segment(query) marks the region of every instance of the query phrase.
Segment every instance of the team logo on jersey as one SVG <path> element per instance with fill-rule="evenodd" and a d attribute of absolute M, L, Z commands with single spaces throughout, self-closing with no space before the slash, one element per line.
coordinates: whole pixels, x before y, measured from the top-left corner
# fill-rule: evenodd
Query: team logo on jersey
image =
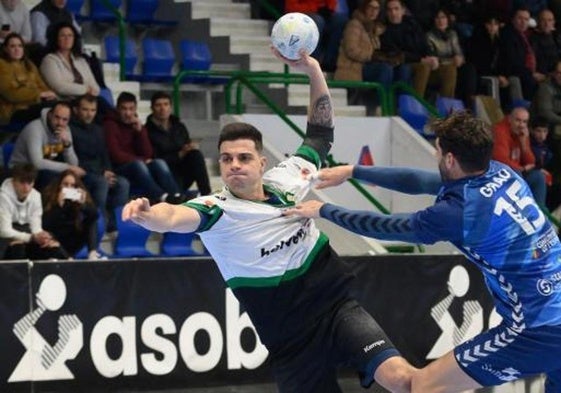
<path fill-rule="evenodd" d="M 561 290 L 561 272 L 553 274 L 549 277 L 542 279 L 538 279 L 536 286 L 539 293 L 544 296 L 549 296 L 553 293 Z"/>
<path fill-rule="evenodd" d="M 499 371 L 492 368 L 489 364 L 482 365 L 483 370 L 487 371 L 502 381 L 507 382 L 516 380 L 520 378 L 521 374 L 519 371 L 511 367 L 509 367 Z"/>

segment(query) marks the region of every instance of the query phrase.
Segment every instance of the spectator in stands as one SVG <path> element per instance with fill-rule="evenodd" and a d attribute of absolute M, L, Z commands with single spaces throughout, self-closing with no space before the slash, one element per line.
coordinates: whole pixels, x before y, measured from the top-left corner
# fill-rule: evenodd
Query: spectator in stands
<path fill-rule="evenodd" d="M 33 188 L 37 173 L 36 169 L 30 164 L 21 164 L 12 168 L 12 176 L 5 180 L 0 187 L 0 259 L 48 259 L 52 258 L 65 259 L 69 256 L 60 246 L 60 243 L 49 233 L 42 228 L 41 220 L 42 214 L 41 196 L 38 191 Z"/>
<path fill-rule="evenodd" d="M 440 0 L 403 0 L 402 3 L 408 15 L 414 16 L 415 20 L 419 23 L 424 31 L 428 30 L 432 24 L 432 18 L 433 14 L 438 6 L 439 6 Z"/>
<path fill-rule="evenodd" d="M 115 227 L 114 209 L 125 204 L 129 197 L 130 184 L 126 178 L 113 172 L 103 130 L 94 120 L 97 110 L 97 102 L 96 97 L 89 95 L 83 95 L 75 103 L 70 125 L 74 147 L 80 167 L 86 172 L 82 180 L 89 191 L 96 206 L 103 212 L 107 211 L 107 232 L 111 232 Z"/>
<path fill-rule="evenodd" d="M 10 161 L 10 167 L 20 164 L 30 163 L 39 170 L 35 186 L 41 190 L 55 177 L 61 172 L 68 169 L 72 171 L 79 177 L 84 177 L 85 171 L 78 164 L 78 160 L 72 144 L 72 136 L 68 125 L 71 114 L 71 107 L 69 103 L 61 101 L 52 108 L 45 108 L 41 113 L 41 117 L 32 121 L 25 126 L 17 138 Z"/>
<path fill-rule="evenodd" d="M 37 68 L 24 54 L 24 41 L 18 33 L 12 33 L 5 37 L 0 50 L 0 124 L 6 124 L 11 121 L 25 123 L 32 119 L 37 118 L 44 107 L 54 105 L 57 96 L 47 85 L 43 80 Z"/>
<path fill-rule="evenodd" d="M 100 89 L 90 68 L 88 63 L 82 55 L 82 50 L 81 43 L 78 32 L 72 24 L 64 22 L 53 27 L 50 32 L 47 49 L 49 53 L 41 63 L 40 70 L 45 80 L 60 97 L 64 99 L 72 99 L 85 94 L 90 94 L 95 96 L 99 95 Z"/>
<path fill-rule="evenodd" d="M 499 73 L 508 77 L 515 76 L 520 79 L 524 99 L 531 100 L 537 88 L 537 83 L 543 81 L 544 76 L 536 72 L 536 57 L 528 38 L 528 26 L 530 18 L 530 13 L 528 9 L 524 7 L 519 7 L 515 10 L 511 22 L 504 27 L 501 32 L 499 59 Z"/>
<path fill-rule="evenodd" d="M 72 25 L 77 33 L 80 31 L 80 27 L 71 12 L 66 9 L 66 0 L 41 0 L 41 2 L 31 9 L 30 20 L 31 18 L 32 42 L 40 44 L 42 46 L 47 46 L 48 37 L 50 32 L 50 29 L 62 22 Z"/>
<path fill-rule="evenodd" d="M 532 106 L 532 113 L 538 116 L 544 117 L 549 123 L 549 125 L 553 131 L 553 136 L 561 140 L 561 59 L 556 61 L 553 71 L 550 73 L 550 77 L 539 85 L 537 92 L 533 99 Z"/>
<path fill-rule="evenodd" d="M 307 14 L 313 19 L 318 27 L 320 35 L 320 41 L 316 50 L 314 51 L 313 56 L 319 59 L 322 65 L 322 69 L 327 72 L 335 72 L 338 51 L 344 28 L 348 20 L 348 14 L 336 12 L 337 0 L 285 0 L 285 13 L 298 12 Z"/>
<path fill-rule="evenodd" d="M 534 154 L 536 164 L 536 168 L 541 169 L 545 169 L 553 157 L 553 153 L 546 142 L 549 131 L 547 120 L 544 117 L 536 116 L 532 118 L 530 133 L 530 142 L 533 154 Z"/>
<path fill-rule="evenodd" d="M 475 8 L 473 0 L 441 0 L 439 3 L 439 7 L 445 10 L 448 14 L 450 27 L 456 31 L 458 35 L 461 46 L 471 37 L 474 27 L 474 22 L 476 21 L 475 14 Z"/>
<path fill-rule="evenodd" d="M 66 170 L 46 186 L 42 194 L 43 200 L 43 214 L 42 218 L 43 228 L 53 234 L 60 242 L 62 247 L 70 256 L 74 256 L 86 245 L 88 252 L 88 259 L 99 259 L 100 255 L 97 252 L 98 238 L 97 229 L 98 211 L 90 195 L 79 177 L 72 171 Z"/>
<path fill-rule="evenodd" d="M 133 187 L 142 189 L 153 202 L 165 201 L 169 203 L 181 203 L 185 201 L 185 197 L 181 192 L 167 164 L 163 159 L 153 158 L 153 149 L 146 129 L 142 124 L 137 113 L 137 99 L 131 92 L 122 92 L 117 98 L 116 112 L 112 112 L 104 119 L 103 126 L 105 134 L 105 138 L 109 153 L 115 172 L 127 178 Z"/>
<path fill-rule="evenodd" d="M 483 20 L 483 24 L 477 24 L 475 28 L 472 36 L 467 43 L 466 55 L 467 61 L 471 62 L 475 67 L 479 76 L 496 78 L 498 87 L 500 88 L 500 100 L 504 107 L 509 107 L 512 102 L 523 99 L 521 86 L 519 78 L 515 76 L 508 77 L 499 73 L 500 31 L 500 22 L 497 16 L 491 15 L 487 15 Z M 485 92 L 484 83 L 484 78 L 479 78 L 479 90 Z"/>
<path fill-rule="evenodd" d="M 192 140 L 186 127 L 177 116 L 172 115 L 172 100 L 170 94 L 163 92 L 157 92 L 151 96 L 151 108 L 152 112 L 147 119 L 146 126 L 150 140 L 154 149 L 154 157 L 163 159 L 169 167 L 182 190 L 187 190 L 195 182 L 201 195 L 208 195 L 211 191 L 209 178 L 204 157 L 200 150 L 197 142 Z"/>
<path fill-rule="evenodd" d="M 538 79 L 542 80 L 553 71 L 556 61 L 561 59 L 561 34 L 555 30 L 555 18 L 553 13 L 548 9 L 543 9 L 538 16 L 538 27 L 530 36 L 530 42 L 536 57 L 536 72 L 540 74 Z"/>
<path fill-rule="evenodd" d="M 434 26 L 427 34 L 427 38 L 430 49 L 430 53 L 438 58 L 440 66 L 437 70 L 431 73 L 431 79 L 437 77 L 436 73 L 443 73 L 450 74 L 449 79 L 456 75 L 456 89 L 453 96 L 457 97 L 463 100 L 468 108 L 472 107 L 473 99 L 476 94 L 477 86 L 477 74 L 475 68 L 471 63 L 467 63 L 457 35 L 456 31 L 450 28 L 450 20 L 446 10 L 439 8 L 434 15 Z"/>
<path fill-rule="evenodd" d="M 536 161 L 530 145 L 528 124 L 529 120 L 529 113 L 526 108 L 516 107 L 500 122 L 493 127 L 494 138 L 494 142 L 492 158 L 498 161 L 502 162 L 521 174 L 528 184 L 532 192 L 537 203 L 541 206 L 545 206 L 546 200 L 546 184 L 544 172 L 536 168 Z"/>
<path fill-rule="evenodd" d="M 401 0 L 388 0 L 386 3 L 387 21 L 386 31 L 381 35 L 381 47 L 383 52 L 394 55 L 401 54 L 404 58 L 405 63 L 412 65 L 414 74 L 413 87 L 420 96 L 424 96 L 432 71 L 436 71 L 440 68 L 438 58 L 429 54 L 430 49 L 425 38 L 425 33 L 412 16 L 405 15 L 405 10 Z M 449 67 L 445 67 L 435 73 L 435 77 L 438 81 L 440 95 L 447 97 L 453 97 L 455 88 L 456 78 L 455 72 Z"/>
<path fill-rule="evenodd" d="M 410 82 L 412 70 L 409 65 L 403 64 L 404 58 L 403 53 L 387 54 L 381 51 L 380 36 L 384 30 L 384 25 L 379 19 L 381 5 L 380 0 L 363 0 L 357 9 L 353 12 L 351 20 L 346 24 L 338 55 L 337 66 L 334 76 L 334 80 L 348 80 L 374 82 L 379 82 L 388 89 L 394 81 L 401 81 Z"/>
<path fill-rule="evenodd" d="M 25 43 L 30 42 L 32 37 L 29 8 L 20 0 L 0 0 L 0 42 L 3 42 L 8 35 L 12 33 L 16 33 L 20 35 Z"/>

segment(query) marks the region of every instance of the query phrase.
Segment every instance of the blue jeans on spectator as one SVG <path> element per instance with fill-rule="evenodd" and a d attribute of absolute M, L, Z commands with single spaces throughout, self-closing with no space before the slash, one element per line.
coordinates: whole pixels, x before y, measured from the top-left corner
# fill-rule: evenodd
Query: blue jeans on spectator
<path fill-rule="evenodd" d="M 534 169 L 524 173 L 523 176 L 533 194 L 534 198 L 538 204 L 538 205 L 543 207 L 546 206 L 546 196 L 547 188 L 544 173 L 539 169 Z"/>
<path fill-rule="evenodd" d="M 130 188 L 130 184 L 128 180 L 122 176 L 117 176 L 116 181 L 113 185 L 109 185 L 108 181 L 102 174 L 86 173 L 83 179 L 84 184 L 90 193 L 96 206 L 103 211 L 106 209 L 110 211 L 114 210 L 115 207 L 124 205 L 128 201 Z"/>
<path fill-rule="evenodd" d="M 148 164 L 140 160 L 136 160 L 116 167 L 115 170 L 116 173 L 127 178 L 133 187 L 141 189 L 145 192 L 148 198 L 154 201 L 160 200 L 164 194 L 174 194 L 179 193 L 179 188 L 168 166 L 164 160 L 160 159 L 152 159 Z"/>
<path fill-rule="evenodd" d="M 342 38 L 343 32 L 348 19 L 348 15 L 344 13 L 340 13 L 334 12 L 328 18 L 316 13 L 308 14 L 315 22 L 319 30 L 320 38 L 317 49 L 312 53 L 313 57 L 318 59 L 322 65 L 323 71 L 331 72 L 335 70 L 340 42 Z"/>
<path fill-rule="evenodd" d="M 362 73 L 363 81 L 368 82 L 377 82 L 383 85 L 386 90 L 390 88 L 393 82 L 401 81 L 407 83 L 411 83 L 412 75 L 412 70 L 409 64 L 402 64 L 395 67 L 388 63 L 380 62 L 368 62 L 363 65 Z"/>

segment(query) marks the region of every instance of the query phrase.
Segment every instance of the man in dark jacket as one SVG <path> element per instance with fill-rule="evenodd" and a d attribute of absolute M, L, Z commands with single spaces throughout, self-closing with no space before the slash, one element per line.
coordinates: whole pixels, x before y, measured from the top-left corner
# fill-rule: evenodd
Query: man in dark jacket
<path fill-rule="evenodd" d="M 389 0 L 386 4 L 387 21 L 386 30 L 381 36 L 381 50 L 386 53 L 393 54 L 402 54 L 404 58 L 404 62 L 412 65 L 414 76 L 413 86 L 415 90 L 419 95 L 424 96 L 431 72 L 439 67 L 438 57 L 433 56 L 429 56 L 430 49 L 427 42 L 425 33 L 414 18 L 405 14 L 405 9 L 401 0 Z"/>
<path fill-rule="evenodd" d="M 204 157 L 196 142 L 192 140 L 186 127 L 179 118 L 171 114 L 172 102 L 171 96 L 164 92 L 156 92 L 151 98 L 151 106 L 152 114 L 147 118 L 146 128 L 154 150 L 154 156 L 165 160 L 183 190 L 187 189 L 195 182 L 201 195 L 210 194 L 211 190 Z"/>
<path fill-rule="evenodd" d="M 91 95 L 84 95 L 78 99 L 73 109 L 73 116 L 70 125 L 74 146 L 80 167 L 86 171 L 83 181 L 96 205 L 100 209 L 106 209 L 111 213 L 115 207 L 124 205 L 129 197 L 129 183 L 126 178 L 116 175 L 112 170 L 111 164 L 102 129 L 94 121 L 97 111 L 97 98 Z"/>

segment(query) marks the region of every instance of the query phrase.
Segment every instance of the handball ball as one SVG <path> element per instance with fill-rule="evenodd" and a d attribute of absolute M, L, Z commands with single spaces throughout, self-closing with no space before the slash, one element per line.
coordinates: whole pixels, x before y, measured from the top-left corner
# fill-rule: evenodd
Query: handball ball
<path fill-rule="evenodd" d="M 286 14 L 277 20 L 272 28 L 271 39 L 273 46 L 280 52 L 282 56 L 291 60 L 296 60 L 300 58 L 299 52 L 302 47 L 309 55 L 314 51 L 318 43 L 319 37 L 319 32 L 316 24 L 309 16 L 304 14 L 295 12 Z"/>

